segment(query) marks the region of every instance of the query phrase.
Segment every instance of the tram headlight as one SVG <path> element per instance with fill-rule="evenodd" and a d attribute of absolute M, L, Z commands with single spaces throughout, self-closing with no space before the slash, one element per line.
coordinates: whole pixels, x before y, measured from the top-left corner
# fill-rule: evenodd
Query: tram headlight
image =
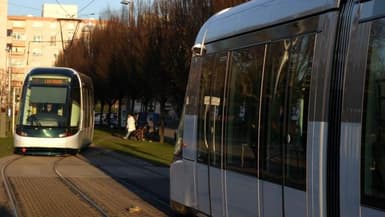
<path fill-rule="evenodd" d="M 72 136 L 72 133 L 70 131 L 66 131 L 66 132 L 61 133 L 57 136 L 60 138 Z"/>
<path fill-rule="evenodd" d="M 20 129 L 16 129 L 16 134 L 20 136 L 28 136 L 27 132 L 24 131 Z"/>
<path fill-rule="evenodd" d="M 57 136 L 60 138 L 66 137 L 69 136 L 67 132 L 63 132 L 65 133 L 61 133 Z"/>

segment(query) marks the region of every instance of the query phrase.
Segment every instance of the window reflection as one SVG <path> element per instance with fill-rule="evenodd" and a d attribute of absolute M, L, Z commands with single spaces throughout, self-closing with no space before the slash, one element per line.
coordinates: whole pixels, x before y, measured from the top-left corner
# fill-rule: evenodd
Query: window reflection
<path fill-rule="evenodd" d="M 236 51 L 232 53 L 232 63 L 230 85 L 230 90 L 228 109 L 228 114 L 226 118 L 227 134 L 226 138 L 227 152 L 227 168 L 239 171 L 249 174 L 257 175 L 257 159 L 258 125 L 260 93 L 264 56 L 265 45 Z"/>
<path fill-rule="evenodd" d="M 282 166 L 284 137 L 284 112 L 285 107 L 284 102 L 285 98 L 285 79 L 287 71 L 290 45 L 289 40 L 285 40 L 283 41 L 276 42 L 269 45 L 267 56 L 263 94 L 261 125 L 261 149 L 260 158 L 262 167 L 261 172 L 262 178 L 275 182 L 282 183 L 282 174 L 283 170 Z"/>
<path fill-rule="evenodd" d="M 260 150 L 261 174 L 263 179 L 283 184 L 289 186 L 305 190 L 306 188 L 306 149 L 307 127 L 310 83 L 315 35 L 312 35 L 305 36 L 281 41 L 270 44 L 268 49 L 265 72 L 261 120 L 261 141 Z"/>
<path fill-rule="evenodd" d="M 295 186 L 299 188 L 305 189 L 306 185 L 306 156 L 307 122 L 307 118 L 309 101 L 310 81 L 312 69 L 312 62 L 314 43 L 314 36 L 297 38 L 292 41 L 292 45 L 289 69 L 288 88 L 287 126 L 285 154 L 285 183 L 288 185 Z"/>
<path fill-rule="evenodd" d="M 201 73 L 201 61 L 202 61 L 200 57 L 194 57 L 192 60 L 191 67 L 189 75 L 188 84 L 186 91 L 187 95 L 186 94 L 185 104 L 186 114 L 195 115 L 197 115 L 198 111 L 199 100 L 199 84 Z"/>
<path fill-rule="evenodd" d="M 366 81 L 363 120 L 362 145 L 362 161 L 361 172 L 363 199 L 363 203 L 368 203 L 372 205 L 379 206 L 383 208 L 385 203 L 385 18 L 372 23 L 370 37 L 368 59 Z"/>
<path fill-rule="evenodd" d="M 209 103 L 205 102 L 205 97 L 207 100 L 207 96 L 210 96 L 210 87 L 211 83 L 210 82 L 214 72 L 213 69 L 214 65 L 215 55 L 208 55 L 204 60 L 202 66 L 202 74 L 200 80 L 199 103 L 200 108 L 199 109 L 198 132 L 198 162 L 208 163 L 208 151 L 209 145 L 208 147 L 207 132 L 207 123 L 208 125 L 207 117 L 207 113 L 209 110 Z"/>
<path fill-rule="evenodd" d="M 203 71 L 201 79 L 200 96 L 199 122 L 198 139 L 199 137 L 198 148 L 198 162 L 210 163 L 211 166 L 221 167 L 222 153 L 221 145 L 222 125 L 222 115 L 223 101 L 225 77 L 227 62 L 227 53 L 211 55 L 208 55 L 203 62 Z"/>

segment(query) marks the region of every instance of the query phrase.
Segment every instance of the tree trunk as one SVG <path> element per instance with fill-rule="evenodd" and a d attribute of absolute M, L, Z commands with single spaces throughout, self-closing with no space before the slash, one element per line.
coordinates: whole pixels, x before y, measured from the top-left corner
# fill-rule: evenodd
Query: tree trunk
<path fill-rule="evenodd" d="M 160 101 L 160 125 L 159 129 L 160 143 L 164 144 L 164 140 L 165 124 L 165 105 L 166 101 L 167 100 L 163 99 L 161 100 Z"/>
<path fill-rule="evenodd" d="M 133 98 L 131 98 L 131 102 L 130 106 L 131 104 L 130 113 L 133 114 L 134 114 L 135 104 L 135 99 Z"/>
<path fill-rule="evenodd" d="M 103 125 L 103 120 L 104 106 L 105 104 L 102 100 L 101 105 L 101 115 L 99 121 L 99 125 Z"/>
<path fill-rule="evenodd" d="M 121 96 L 118 102 L 118 112 L 117 116 L 118 114 L 117 121 L 117 127 L 119 130 L 122 126 L 121 127 L 122 117 L 121 118 L 122 111 L 122 107 L 121 109 L 122 105 L 122 98 Z"/>

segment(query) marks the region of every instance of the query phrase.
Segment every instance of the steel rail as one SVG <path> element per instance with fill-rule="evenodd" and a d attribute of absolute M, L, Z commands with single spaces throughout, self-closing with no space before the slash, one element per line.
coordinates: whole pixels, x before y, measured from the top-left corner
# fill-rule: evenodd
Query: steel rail
<path fill-rule="evenodd" d="M 71 190 L 79 195 L 88 203 L 93 207 L 104 217 L 109 217 L 109 214 L 100 206 L 93 200 L 89 197 L 75 184 L 67 178 L 61 174 L 57 167 L 58 163 L 67 157 L 63 157 L 58 160 L 54 162 L 54 171 L 56 174 L 64 184 L 70 188 L 70 190 Z"/>
<path fill-rule="evenodd" d="M 14 217 L 19 217 L 19 207 L 17 206 L 16 197 L 9 180 L 8 176 L 6 176 L 6 170 L 10 164 L 11 165 L 14 162 L 22 158 L 24 156 L 18 156 L 6 162 L 6 163 L 2 168 L 1 173 L 5 189 L 7 193 L 9 200 L 10 204 L 10 208 L 12 209 Z"/>

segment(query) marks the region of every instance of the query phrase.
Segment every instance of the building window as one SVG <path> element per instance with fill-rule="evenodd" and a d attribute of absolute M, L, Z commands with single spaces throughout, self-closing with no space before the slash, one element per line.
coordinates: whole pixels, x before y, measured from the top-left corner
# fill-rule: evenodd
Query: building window
<path fill-rule="evenodd" d="M 21 59 L 11 59 L 11 65 L 12 67 L 16 67 L 19 68 L 24 66 L 24 61 Z"/>
<path fill-rule="evenodd" d="M 11 37 L 13 32 L 13 30 L 11 29 L 7 29 L 7 37 Z"/>
<path fill-rule="evenodd" d="M 25 47 L 12 47 L 12 54 L 24 54 L 25 51 Z"/>
<path fill-rule="evenodd" d="M 42 35 L 34 35 L 33 37 L 33 41 L 38 42 L 42 41 Z"/>
<path fill-rule="evenodd" d="M 50 45 L 52 46 L 56 46 L 56 36 L 51 36 L 50 39 Z"/>
<path fill-rule="evenodd" d="M 15 40 L 25 40 L 25 36 L 24 33 L 18 32 L 12 32 L 12 38 Z"/>
<path fill-rule="evenodd" d="M 41 49 L 39 49 L 35 48 L 34 50 L 33 48 L 32 55 L 35 56 L 42 56 L 42 52 Z"/>

